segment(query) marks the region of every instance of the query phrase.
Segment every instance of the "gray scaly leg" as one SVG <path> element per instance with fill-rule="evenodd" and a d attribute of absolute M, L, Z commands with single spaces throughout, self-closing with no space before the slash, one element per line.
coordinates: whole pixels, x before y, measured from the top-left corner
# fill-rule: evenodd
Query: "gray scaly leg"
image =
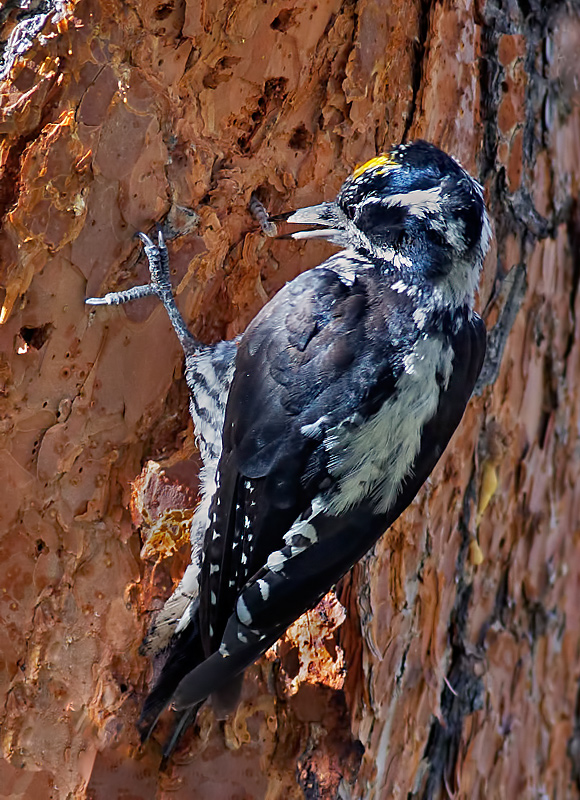
<path fill-rule="evenodd" d="M 151 283 L 135 287 L 124 291 L 108 293 L 101 298 L 93 297 L 85 299 L 86 305 L 118 305 L 148 296 L 157 295 L 162 302 L 166 310 L 186 356 L 192 354 L 202 346 L 189 331 L 182 316 L 177 307 L 173 294 L 170 281 L 168 252 L 162 231 L 158 229 L 157 245 L 145 234 L 141 232 L 137 234 L 143 243 L 146 256 L 148 260 Z"/>

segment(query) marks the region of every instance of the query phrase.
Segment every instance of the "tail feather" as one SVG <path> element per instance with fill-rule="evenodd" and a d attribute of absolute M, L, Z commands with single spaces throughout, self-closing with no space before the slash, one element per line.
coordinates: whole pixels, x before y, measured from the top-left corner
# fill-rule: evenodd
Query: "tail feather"
<path fill-rule="evenodd" d="M 162 712 L 170 703 L 178 685 L 188 673 L 204 660 L 204 655 L 200 637 L 199 628 L 198 611 L 196 607 L 190 623 L 181 633 L 174 637 L 164 656 L 164 663 L 152 689 L 145 700 L 140 718 L 138 722 L 138 727 L 143 743 L 148 740 Z"/>
<path fill-rule="evenodd" d="M 167 764 L 180 740 L 185 731 L 194 723 L 199 709 L 202 704 L 202 702 L 180 713 L 172 732 L 165 744 L 163 750 L 163 756 L 160 768 L 162 772 L 166 768 Z"/>

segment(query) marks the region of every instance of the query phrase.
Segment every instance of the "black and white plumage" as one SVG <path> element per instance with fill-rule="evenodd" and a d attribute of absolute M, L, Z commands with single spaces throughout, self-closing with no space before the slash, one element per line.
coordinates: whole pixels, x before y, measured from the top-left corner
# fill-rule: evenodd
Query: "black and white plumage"
<path fill-rule="evenodd" d="M 167 278 L 167 257 L 161 235 L 158 249 L 143 235 L 153 278 L 150 286 L 89 302 L 120 302 L 152 292 L 161 296 L 184 348 L 192 414 L 204 463 L 202 499 L 194 522 L 204 539 L 201 573 L 195 563 L 157 622 L 151 637 L 169 648 L 167 661 L 144 707 L 140 725 L 147 736 L 161 711 L 171 700 L 176 710 L 194 708 L 212 693 L 235 693 L 244 669 L 266 651 L 295 619 L 317 602 L 372 545 L 409 504 L 434 467 L 464 413 L 485 355 L 485 326 L 473 310 L 474 294 L 491 233 L 480 187 L 454 160 L 428 142 L 400 146 L 358 168 L 342 187 L 336 199 L 286 216 L 287 222 L 316 227 L 293 234 L 295 239 L 322 236 L 344 249 L 290 282 L 265 306 L 238 340 L 210 347 L 199 344 L 189 334 L 175 306 Z"/>

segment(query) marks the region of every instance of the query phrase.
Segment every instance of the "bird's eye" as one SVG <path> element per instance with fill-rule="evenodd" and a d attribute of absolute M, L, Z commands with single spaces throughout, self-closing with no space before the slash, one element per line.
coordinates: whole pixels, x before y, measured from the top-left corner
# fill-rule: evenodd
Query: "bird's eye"
<path fill-rule="evenodd" d="M 355 220 L 357 227 L 369 236 L 377 236 L 396 235 L 404 226 L 404 222 L 406 215 L 405 209 L 399 205 L 393 205 L 389 206 L 381 203 L 369 203 L 361 207 L 357 215 Z"/>

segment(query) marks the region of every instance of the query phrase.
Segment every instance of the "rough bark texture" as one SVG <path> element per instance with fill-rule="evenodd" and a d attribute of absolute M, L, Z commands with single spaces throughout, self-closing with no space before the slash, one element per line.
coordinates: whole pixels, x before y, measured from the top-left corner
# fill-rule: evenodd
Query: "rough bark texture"
<path fill-rule="evenodd" d="M 580 313 L 580 140 L 578 3 L 525 1 L 315 0 L 88 0 L 8 1 L 1 9 L 0 267 L 5 293 L 0 332 L 0 575 L 1 795 L 13 798 L 352 798 L 578 798 L 580 767 Z M 265 239 L 246 209 L 254 191 L 274 213 L 331 198 L 354 166 L 395 142 L 423 136 L 456 155 L 485 185 L 497 239 L 482 276 L 480 305 L 491 333 L 490 357 L 476 398 L 426 489 L 340 588 L 347 622 L 331 598 L 249 672 L 237 717 L 221 724 L 207 707 L 165 773 L 160 773 L 158 740 L 139 751 L 135 723 L 151 672 L 138 648 L 152 611 L 160 607 L 183 567 L 188 545 L 180 541 L 195 496 L 197 465 L 179 349 L 164 312 L 152 299 L 122 308 L 87 310 L 83 297 L 143 281 L 146 269 L 133 235 L 163 218 L 174 234 L 169 246 L 180 305 L 195 334 L 205 341 L 236 335 L 280 285 L 331 252 L 325 245 Z"/>

